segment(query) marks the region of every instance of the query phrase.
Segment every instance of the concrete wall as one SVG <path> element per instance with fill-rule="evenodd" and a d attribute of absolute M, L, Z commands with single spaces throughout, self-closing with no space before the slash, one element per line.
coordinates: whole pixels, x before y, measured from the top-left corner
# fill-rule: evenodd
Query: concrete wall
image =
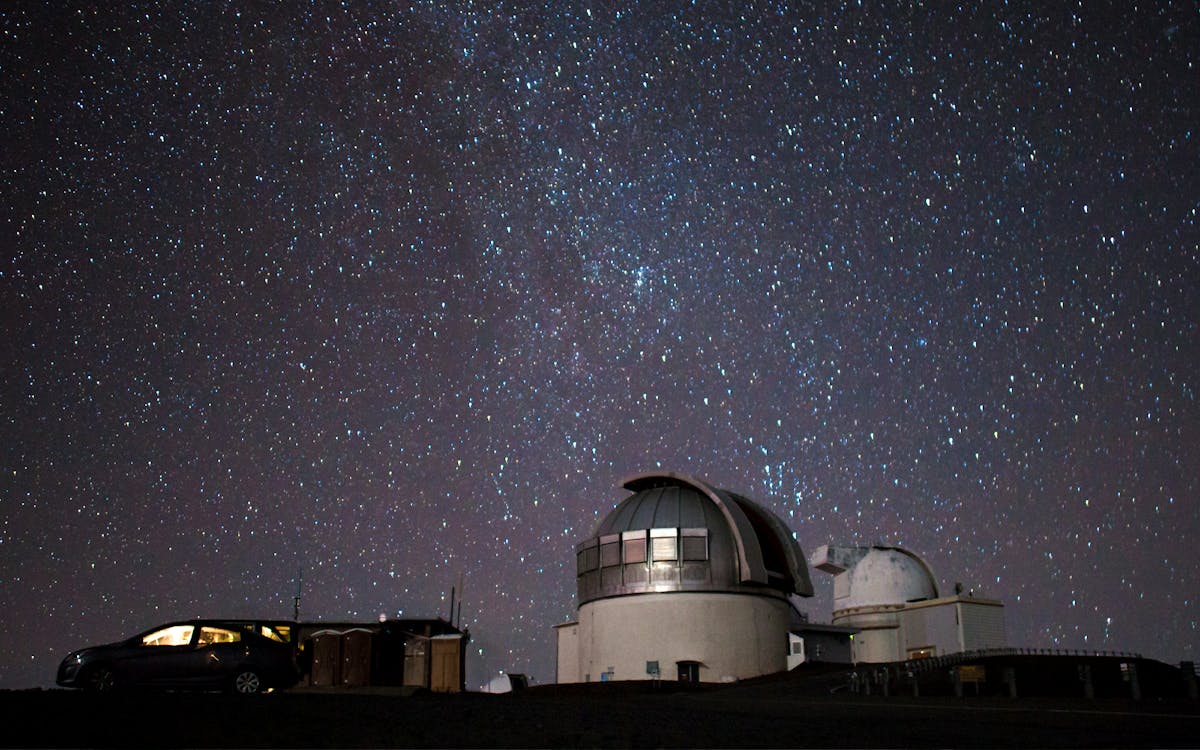
<path fill-rule="evenodd" d="M 706 592 L 673 592 L 619 597 L 586 603 L 580 608 L 578 630 L 578 677 L 583 681 L 651 679 L 646 670 L 647 661 L 658 661 L 662 679 L 676 680 L 678 661 L 699 661 L 699 679 L 703 682 L 720 682 L 785 671 L 790 609 L 786 601 L 772 597 Z M 564 647 L 565 634 L 559 634 L 560 675 L 568 674 L 561 659 L 569 655 L 569 646 Z"/>

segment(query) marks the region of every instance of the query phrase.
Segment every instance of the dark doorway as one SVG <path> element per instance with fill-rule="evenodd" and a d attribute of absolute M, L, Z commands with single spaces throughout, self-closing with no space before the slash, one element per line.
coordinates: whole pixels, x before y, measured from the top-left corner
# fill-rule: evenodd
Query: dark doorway
<path fill-rule="evenodd" d="M 691 661 L 681 661 L 677 662 L 678 672 L 678 680 L 681 682 L 699 682 L 699 662 Z"/>

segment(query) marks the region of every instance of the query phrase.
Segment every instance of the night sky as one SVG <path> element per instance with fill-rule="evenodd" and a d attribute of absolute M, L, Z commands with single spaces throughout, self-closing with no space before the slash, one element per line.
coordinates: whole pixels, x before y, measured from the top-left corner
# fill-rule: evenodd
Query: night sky
<path fill-rule="evenodd" d="M 1009 641 L 1016 646 L 1134 650 L 1169 662 L 1200 658 L 1200 406 L 1200 11 L 1195 3 L 1120 3 L 850 4 L 556 3 L 534 6 L 436 2 L 273 5 L 169 2 L 109 10 L 11 2 L 0 9 L 0 215 L 5 249 L 0 267 L 0 688 L 47 685 L 68 650 L 115 639 L 170 619 L 204 616 L 289 617 L 301 568 L 304 619 L 447 616 L 451 586 L 464 581 L 463 623 L 472 629 L 467 685 L 476 687 L 502 669 L 554 680 L 553 626 L 574 617 L 574 547 L 623 496 L 621 477 L 654 468 L 690 473 L 768 505 L 793 528 L 806 554 L 822 544 L 900 543 L 925 557 L 947 591 L 956 581 L 1005 602 Z M 832 577 L 813 571 L 818 596 L 801 604 L 814 620 L 828 621 Z"/>

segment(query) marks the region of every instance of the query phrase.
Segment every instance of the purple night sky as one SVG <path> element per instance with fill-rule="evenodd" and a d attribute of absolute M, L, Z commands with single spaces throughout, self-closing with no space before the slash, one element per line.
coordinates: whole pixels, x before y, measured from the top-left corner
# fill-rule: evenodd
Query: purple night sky
<path fill-rule="evenodd" d="M 536 6 L 433 2 L 278 5 L 168 2 L 97 11 L 94 4 L 8 3 L 0 11 L 2 294 L 0 427 L 0 689 L 50 685 L 66 651 L 194 615 L 290 617 L 297 572 L 303 567 L 305 619 L 444 616 L 460 574 L 471 633 L 468 687 L 504 669 L 553 680 L 553 626 L 574 616 L 574 546 L 624 495 L 619 478 L 656 467 L 695 475 L 764 503 L 791 525 L 806 553 L 825 543 L 897 543 L 924 555 L 945 587 L 956 581 L 1003 600 L 1013 646 L 1134 650 L 1169 662 L 1200 658 L 1200 407 L 1200 13 L 1194 3 L 1105 3 L 867 4 L 547 3 Z M 831 577 L 814 571 L 813 620 L 829 619 Z"/>

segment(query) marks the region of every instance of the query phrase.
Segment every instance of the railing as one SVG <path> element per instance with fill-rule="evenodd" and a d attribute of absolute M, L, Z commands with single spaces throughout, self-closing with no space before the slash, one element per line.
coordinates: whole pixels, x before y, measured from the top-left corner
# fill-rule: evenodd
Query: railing
<path fill-rule="evenodd" d="M 1095 657 L 1142 658 L 1142 654 L 1131 652 L 1069 649 L 1020 648 L 1007 647 L 999 648 L 981 649 L 920 659 L 914 659 L 903 662 L 904 669 L 916 672 L 924 672 L 959 665 L 981 658 L 999 656 L 1070 656 Z"/>

